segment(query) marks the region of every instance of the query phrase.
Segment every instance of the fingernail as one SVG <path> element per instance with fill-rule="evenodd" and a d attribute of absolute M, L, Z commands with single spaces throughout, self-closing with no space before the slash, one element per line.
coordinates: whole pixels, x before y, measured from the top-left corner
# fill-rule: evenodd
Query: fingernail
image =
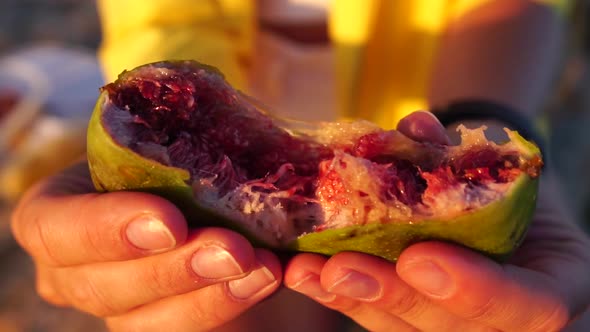
<path fill-rule="evenodd" d="M 397 126 L 398 130 L 402 131 L 405 135 L 417 141 L 436 143 L 444 145 L 447 145 L 451 143 L 446 131 L 446 130 L 439 120 L 433 113 L 426 111 L 416 111 L 416 112 L 401 120 L 400 121 Z"/>
<path fill-rule="evenodd" d="M 367 301 L 373 301 L 381 296 L 381 286 L 377 280 L 372 277 L 357 271 L 349 270 L 344 274 L 344 276 L 334 282 L 328 289 L 329 292 L 340 295 L 356 299 Z"/>
<path fill-rule="evenodd" d="M 241 279 L 230 281 L 228 285 L 229 290 L 233 297 L 243 300 L 250 298 L 264 291 L 277 282 L 273 274 L 266 267 L 262 266 L 257 269 L 252 271 L 249 275 Z"/>
<path fill-rule="evenodd" d="M 229 252 L 218 246 L 212 245 L 198 249 L 191 259 L 191 266 L 194 272 L 201 277 L 212 279 L 221 279 L 239 275 L 244 273 L 243 269 Z"/>
<path fill-rule="evenodd" d="M 176 240 L 170 231 L 162 221 L 150 215 L 143 215 L 131 221 L 126 228 L 126 236 L 129 242 L 139 249 L 154 251 L 160 251 L 173 248 L 176 244 Z"/>
<path fill-rule="evenodd" d="M 321 302 L 329 302 L 333 301 L 337 296 L 326 291 L 321 287 L 320 278 L 318 275 L 311 273 L 310 274 L 298 281 L 294 284 L 289 286 L 289 288 L 313 298 L 314 298 Z"/>
<path fill-rule="evenodd" d="M 438 135 L 436 136 L 436 140 L 440 143 L 446 145 L 450 145 L 451 141 L 447 134 L 447 131 L 438 118 L 431 112 L 425 111 L 420 111 L 432 118 L 436 124 L 436 126 L 434 129 L 438 131 Z"/>
<path fill-rule="evenodd" d="M 441 128 L 445 128 L 444 127 L 438 118 L 431 112 L 423 110 L 421 110 L 417 112 L 420 112 L 426 114 L 432 118 L 435 122 L 439 124 Z"/>
<path fill-rule="evenodd" d="M 412 262 L 405 265 L 399 271 L 400 276 L 404 281 L 417 290 L 426 294 L 432 297 L 441 298 L 448 297 L 453 290 L 454 284 L 450 275 L 434 262 L 426 260 L 427 261 Z"/>

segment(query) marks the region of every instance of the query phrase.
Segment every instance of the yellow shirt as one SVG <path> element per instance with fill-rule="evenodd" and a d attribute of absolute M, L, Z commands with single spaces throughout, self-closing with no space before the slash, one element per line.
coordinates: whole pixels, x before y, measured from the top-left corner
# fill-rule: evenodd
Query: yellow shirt
<path fill-rule="evenodd" d="M 393 128 L 400 118 L 417 109 L 427 109 L 426 96 L 432 62 L 441 35 L 449 23 L 491 0 L 334 0 L 328 21 L 331 40 L 335 51 L 339 116 L 350 118 L 363 118 L 373 121 L 386 128 Z M 99 0 L 99 9 L 103 27 L 103 41 L 99 55 L 106 79 L 110 81 L 122 71 L 149 62 L 168 59 L 194 59 L 219 67 L 232 84 L 247 92 L 246 69 L 256 53 L 254 38 L 256 31 L 256 0 Z M 571 0 L 536 0 L 564 12 Z"/>

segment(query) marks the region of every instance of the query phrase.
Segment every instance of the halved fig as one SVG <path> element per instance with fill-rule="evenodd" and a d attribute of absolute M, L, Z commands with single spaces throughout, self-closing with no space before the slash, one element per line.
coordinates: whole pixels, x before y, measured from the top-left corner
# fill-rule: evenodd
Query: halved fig
<path fill-rule="evenodd" d="M 330 255 L 343 251 L 360 251 L 395 261 L 404 248 L 417 241 L 438 240 L 453 242 L 497 258 L 505 257 L 517 247 L 524 235 L 535 207 L 538 179 L 542 164 L 539 149 L 513 131 L 506 130 L 509 140 L 502 145 L 486 140 L 483 128 L 471 129 L 461 126 L 461 144 L 450 146 L 415 141 L 394 130 L 386 131 L 367 121 L 324 123 L 305 123 L 278 119 L 260 110 L 252 100 L 233 89 L 217 69 L 192 61 L 172 61 L 148 64 L 122 73 L 116 81 L 103 87 L 88 129 L 88 158 L 93 181 L 100 191 L 141 190 L 158 194 L 176 203 L 185 214 L 192 226 L 219 225 L 238 230 L 256 244 L 278 249 L 313 252 Z"/>

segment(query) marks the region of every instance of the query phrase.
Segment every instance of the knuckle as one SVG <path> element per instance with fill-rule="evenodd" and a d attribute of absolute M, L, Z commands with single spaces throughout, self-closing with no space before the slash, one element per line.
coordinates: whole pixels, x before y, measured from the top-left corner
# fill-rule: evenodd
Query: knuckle
<path fill-rule="evenodd" d="M 65 306 L 66 303 L 53 286 L 47 279 L 41 277 L 37 277 L 35 285 L 36 291 L 39 297 L 43 300 L 51 304 L 59 306 Z"/>
<path fill-rule="evenodd" d="M 150 261 L 146 268 L 141 270 L 143 274 L 141 277 L 142 282 L 145 282 L 145 288 L 152 296 L 159 297 L 166 297 L 172 295 L 180 294 L 200 289 L 218 283 L 214 280 L 204 279 L 196 275 L 191 266 L 190 260 L 179 260 L 173 263 L 159 259 L 155 259 Z"/>
<path fill-rule="evenodd" d="M 47 284 L 47 283 L 42 281 L 38 279 L 36 283 L 36 292 L 39 297 L 45 301 L 54 304 L 56 301 L 56 296 L 55 292 L 52 287 Z"/>
<path fill-rule="evenodd" d="M 21 203 L 14 209 L 11 215 L 11 229 L 15 239 L 19 245 L 31 254 L 35 253 L 39 247 L 37 241 L 33 240 L 37 238 L 32 230 L 34 230 L 33 224 L 37 224 L 36 220 L 31 221 Z"/>
<path fill-rule="evenodd" d="M 99 260 L 105 261 L 109 259 L 106 254 L 103 248 L 108 247 L 112 244 L 108 242 L 108 237 L 106 237 L 100 232 L 96 230 L 97 225 L 93 223 L 84 222 L 86 219 L 82 217 L 77 219 L 82 223 L 80 227 L 82 231 L 79 233 L 81 238 L 79 242 L 85 244 L 86 249 L 89 253 L 91 257 L 96 256 Z"/>
<path fill-rule="evenodd" d="M 43 224 L 43 220 L 40 215 L 36 212 L 39 208 L 40 200 L 36 195 L 37 188 L 33 188 L 27 193 L 23 197 L 11 213 L 10 218 L 11 231 L 15 239 L 20 246 L 32 256 L 37 259 L 42 260 L 52 265 L 58 265 L 49 249 L 48 243 L 46 242 L 47 230 Z"/>
<path fill-rule="evenodd" d="M 109 317 L 105 319 L 105 324 L 108 330 L 109 331 L 114 332 L 121 331 L 125 331 L 125 329 L 123 329 L 123 324 L 120 317 Z"/>
<path fill-rule="evenodd" d="M 462 317 L 468 321 L 479 322 L 497 322 L 499 317 L 510 317 L 507 323 L 514 324 L 518 324 L 520 330 L 533 332 L 546 332 L 561 331 L 573 318 L 572 312 L 568 308 L 567 304 L 561 301 L 555 301 L 550 304 L 531 303 L 531 307 L 527 310 L 532 314 L 521 316 L 514 316 L 524 308 L 515 308 L 505 304 L 502 300 L 492 296 L 472 304 L 469 309 L 463 312 Z"/>
<path fill-rule="evenodd" d="M 177 293 L 176 290 L 185 284 L 178 278 L 182 275 L 182 271 L 178 271 L 174 269 L 164 268 L 163 269 L 160 261 L 154 261 L 146 270 L 145 281 L 151 293 L 158 296 L 164 296 Z"/>
<path fill-rule="evenodd" d="M 128 252 L 121 252 L 121 248 L 124 241 L 124 233 L 119 224 L 118 220 L 101 217 L 100 222 L 90 222 L 96 220 L 96 216 L 89 214 L 89 211 L 93 211 L 102 198 L 93 194 L 79 195 L 76 200 L 76 204 L 69 207 L 69 217 L 71 220 L 69 231 L 69 237 L 77 249 L 78 253 L 67 256 L 70 264 L 76 264 L 101 261 L 117 260 L 123 257 L 127 257 Z"/>
<path fill-rule="evenodd" d="M 142 327 L 138 326 L 124 316 L 112 316 L 114 317 L 109 317 L 105 319 L 105 324 L 109 331 L 114 332 L 143 332 L 147 331 Z"/>
<path fill-rule="evenodd" d="M 211 301 L 211 298 L 203 296 L 200 292 L 194 292 L 191 298 L 190 303 L 187 307 L 188 312 L 186 312 L 187 317 L 197 326 L 211 328 L 221 325 L 227 321 L 227 318 L 223 317 L 223 310 L 217 310 L 223 305 L 217 305 Z"/>
<path fill-rule="evenodd" d="M 11 230 L 16 240 L 20 244 L 26 240 L 26 236 L 22 233 L 29 228 L 27 222 L 30 218 L 29 219 L 28 215 L 33 213 L 31 211 L 35 209 L 31 207 L 33 202 L 35 201 L 36 189 L 39 185 L 34 185 L 29 191 L 24 194 L 12 211 L 10 217 L 10 222 Z"/>
<path fill-rule="evenodd" d="M 547 311 L 547 314 L 543 315 L 538 315 L 531 327 L 531 331 L 561 331 L 573 318 L 571 313 L 569 309 L 563 303 L 555 304 L 553 308 Z"/>
<path fill-rule="evenodd" d="M 494 308 L 496 304 L 493 298 L 487 298 L 486 300 L 477 302 L 468 309 L 462 316 L 466 319 L 470 321 L 488 321 L 493 314 Z"/>
<path fill-rule="evenodd" d="M 29 220 L 30 224 L 24 232 L 22 241 L 22 245 L 32 256 L 50 266 L 55 267 L 63 265 L 55 251 L 57 250 L 51 244 L 49 238 L 50 238 L 49 229 L 44 227 L 42 218 L 38 217 L 34 217 Z"/>
<path fill-rule="evenodd" d="M 119 231 L 118 227 L 113 227 L 113 223 L 109 220 L 102 220 L 99 222 L 88 222 L 96 218 L 87 211 L 93 211 L 101 197 L 93 194 L 80 195 L 77 199 L 76 205 L 70 208 L 70 217 L 73 223 L 72 229 L 76 229 L 75 235 L 78 237 L 74 239 L 78 244 L 79 249 L 85 253 L 84 257 L 92 257 L 88 260 L 95 261 L 104 261 L 119 258 L 111 254 L 114 248 L 118 248 L 119 242 L 122 236 Z"/>
<path fill-rule="evenodd" d="M 71 286 L 69 294 L 70 301 L 74 306 L 82 310 L 99 317 L 106 317 L 118 313 L 115 307 L 108 301 L 108 297 L 104 293 L 100 291 L 98 286 L 95 281 L 88 277 L 84 278 L 79 278 L 77 283 Z"/>
<path fill-rule="evenodd" d="M 361 302 L 343 298 L 338 298 L 334 299 L 336 300 L 323 304 L 334 310 L 336 310 L 347 315 L 351 317 L 357 317 L 363 313 L 364 307 Z"/>
<path fill-rule="evenodd" d="M 426 303 L 427 305 L 426 299 L 416 293 L 408 291 L 399 291 L 401 292 L 396 292 L 394 298 L 389 301 L 385 306 L 386 311 L 390 312 L 400 317 L 410 318 L 415 317 L 420 317 L 424 310 Z"/>
<path fill-rule="evenodd" d="M 10 216 L 10 221 L 11 231 L 15 239 L 23 248 L 28 249 L 24 246 L 25 238 L 22 233 L 22 230 L 27 228 L 23 224 L 26 219 L 23 216 L 23 210 L 22 206 L 23 204 L 22 202 L 15 207 Z"/>
<path fill-rule="evenodd" d="M 450 332 L 460 331 L 479 332 L 502 332 L 502 330 L 496 328 L 485 324 L 471 322 L 459 318 L 455 318 L 454 322 L 448 325 L 444 330 Z M 441 328 L 440 331 L 444 331 Z"/>

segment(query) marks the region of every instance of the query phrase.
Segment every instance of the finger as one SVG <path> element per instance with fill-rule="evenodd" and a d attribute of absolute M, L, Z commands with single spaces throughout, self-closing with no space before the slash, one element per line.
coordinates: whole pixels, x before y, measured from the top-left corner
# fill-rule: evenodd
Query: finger
<path fill-rule="evenodd" d="M 98 263 L 89 265 L 56 269 L 54 277 L 54 287 L 59 290 L 72 306 L 97 316 L 104 317 L 122 313 L 139 306 L 167 297 L 178 295 L 192 291 L 217 283 L 246 276 L 255 264 L 256 260 L 253 248 L 245 238 L 238 234 L 228 230 L 217 228 L 207 228 L 196 231 L 185 245 L 172 251 L 131 261 Z"/>
<path fill-rule="evenodd" d="M 162 331 L 163 326 L 168 331 L 208 331 L 234 319 L 248 309 L 277 290 L 282 277 L 280 264 L 276 256 L 267 251 L 256 249 L 257 264 L 249 275 L 244 278 L 210 286 L 199 290 L 177 296 L 164 299 L 135 309 L 123 315 L 109 318 L 107 322 L 112 331 Z"/>
<path fill-rule="evenodd" d="M 63 307 L 68 306 L 68 302 L 57 290 L 55 286 L 54 275 L 54 268 L 48 267 L 44 265 L 40 264 L 36 264 L 36 291 L 39 296 L 40 297 L 47 302 L 57 306 Z"/>
<path fill-rule="evenodd" d="M 397 266 L 397 270 L 403 280 L 436 303 L 459 316 L 472 321 L 483 323 L 501 330 L 514 331 L 557 331 L 564 327 L 571 318 L 574 310 L 569 296 L 560 291 L 560 286 L 548 275 L 510 265 L 502 266 L 472 251 L 443 243 L 427 242 L 412 246 L 402 253 Z"/>
<path fill-rule="evenodd" d="M 483 325 L 471 323 L 455 315 L 435 304 L 426 297 L 410 287 L 398 277 L 395 264 L 377 257 L 352 252 L 339 254 L 330 259 L 322 270 L 321 279 L 322 286 L 330 292 L 363 303 L 371 309 L 385 312 L 401 319 L 419 330 L 430 331 L 487 331 L 491 329 Z M 353 312 L 359 319 L 366 320 L 369 318 L 361 316 L 367 312 Z"/>
<path fill-rule="evenodd" d="M 324 265 L 326 264 L 327 258 L 318 255 L 310 254 L 300 254 L 290 261 L 285 270 L 285 283 L 286 287 L 290 288 L 311 298 L 327 307 L 340 312 L 346 315 L 370 331 L 417 331 L 417 329 L 399 318 L 382 310 L 375 309 L 368 304 L 354 299 L 328 292 L 322 287 L 320 279 Z"/>
<path fill-rule="evenodd" d="M 445 128 L 432 113 L 425 111 L 416 111 L 400 120 L 397 126 L 397 130 L 401 132 L 405 135 L 417 141 L 436 143 L 446 145 L 452 144 Z"/>
<path fill-rule="evenodd" d="M 13 214 L 12 223 L 13 232 L 17 240 L 35 259 L 41 263 L 53 266 L 67 266 L 85 263 L 131 259 L 171 249 L 185 241 L 187 232 L 186 222 L 180 211 L 170 202 L 159 197 L 145 193 L 121 192 L 103 194 L 61 195 L 52 196 L 46 193 L 42 185 L 30 193 L 19 205 Z"/>

